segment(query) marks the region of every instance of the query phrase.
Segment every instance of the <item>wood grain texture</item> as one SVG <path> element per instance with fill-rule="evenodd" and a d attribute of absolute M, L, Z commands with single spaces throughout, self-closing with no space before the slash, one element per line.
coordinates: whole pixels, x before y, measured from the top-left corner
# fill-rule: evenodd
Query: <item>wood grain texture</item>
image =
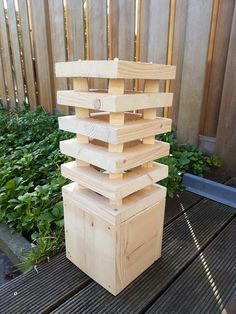
<path fill-rule="evenodd" d="M 146 0 L 141 2 L 141 18 L 140 23 L 141 23 L 140 46 L 140 60 L 146 62 L 150 62 L 157 63 L 166 64 L 167 60 L 167 54 L 168 32 L 169 16 L 169 12 L 170 0 Z M 164 84 L 165 83 L 161 82 L 160 87 L 160 91 L 164 91 Z M 162 116 L 163 111 L 159 109 L 158 114 Z"/>
<path fill-rule="evenodd" d="M 52 51 L 52 58 L 53 66 L 57 62 L 66 61 L 66 51 L 65 32 L 64 9 L 63 0 L 49 0 L 48 3 L 49 12 L 50 30 L 50 36 Z M 62 89 L 66 90 L 68 86 L 66 78 L 57 78 L 54 74 L 54 83 L 55 91 Z M 69 114 L 69 108 L 66 106 L 60 107 L 62 106 L 57 106 L 55 111 L 65 114 Z"/>
<path fill-rule="evenodd" d="M 76 139 L 71 139 L 60 142 L 60 147 L 62 154 L 64 154 L 76 158 L 113 173 L 119 173 L 138 166 L 150 161 L 163 157 L 169 154 L 169 144 L 167 143 L 156 141 L 156 143 L 152 145 L 137 144 L 137 145 L 125 148 L 122 153 L 109 153 L 106 147 L 101 146 L 90 143 L 88 144 L 82 144 L 78 143 Z"/>
<path fill-rule="evenodd" d="M 9 31 L 11 43 L 12 58 L 14 67 L 14 71 L 16 82 L 17 98 L 19 107 L 20 106 L 22 106 L 25 99 L 24 86 L 24 82 L 22 72 L 21 59 L 20 54 L 21 54 L 20 50 L 18 34 L 16 20 L 15 1 L 13 0 L 8 0 L 7 3 L 8 21 Z"/>
<path fill-rule="evenodd" d="M 128 197 L 125 204 L 118 206 L 115 211 L 113 206 L 107 204 L 103 197 L 86 189 L 78 189 L 76 184 L 72 184 L 63 188 L 63 196 L 65 209 L 66 249 L 67 257 L 76 265 L 111 293 L 116 295 L 156 260 L 160 257 L 162 238 L 165 201 L 160 196 L 160 188 L 151 187 L 148 191 L 144 196 L 141 190 Z M 132 215 L 134 204 L 136 208 L 136 215 L 120 223 L 122 211 Z M 108 217 L 114 220 L 115 222 L 108 221 Z M 146 231 L 140 234 L 140 230 Z M 114 212 L 119 213 L 114 216 Z"/>
<path fill-rule="evenodd" d="M 178 123 L 177 136 L 181 142 L 185 143 L 198 144 L 198 138 L 201 110 L 203 97 L 205 74 L 207 57 L 208 43 L 211 19 L 210 18 L 212 10 L 212 0 L 207 1 L 201 0 L 197 1 L 191 0 L 188 3 L 186 30 L 186 35 L 184 53 L 183 68 L 181 90 L 179 102 L 180 102 L 179 108 Z"/>
<path fill-rule="evenodd" d="M 10 49 L 8 37 L 4 7 L 3 0 L 0 0 L 0 34 L 2 50 L 2 62 L 3 66 L 6 85 L 8 93 L 8 98 L 9 106 L 12 108 L 16 107 L 15 106 L 15 91 L 13 77 L 11 61 L 10 54 Z"/>
<path fill-rule="evenodd" d="M 68 59 L 69 61 L 81 59 L 84 59 L 85 55 L 84 54 L 84 30 L 83 7 L 83 1 L 81 0 L 73 1 L 75 0 L 67 0 L 66 3 L 65 10 L 66 8 L 67 29 L 67 33 L 68 39 L 67 37 L 68 49 Z"/>
<path fill-rule="evenodd" d="M 218 126 L 217 130 L 216 151 L 219 155 L 222 160 L 224 164 L 225 169 L 230 176 L 236 176 L 236 165 L 235 161 L 236 147 L 236 140 L 235 142 L 236 134 L 235 122 L 236 120 L 236 110 L 235 106 L 236 92 L 235 85 L 236 87 L 236 60 L 235 56 L 236 46 L 236 7 L 235 5 L 233 16 L 228 52 L 225 74 L 222 95 L 220 112 Z"/>
<path fill-rule="evenodd" d="M 67 178 L 75 182 L 110 199 L 115 200 L 123 199 L 123 198 L 148 186 L 167 177 L 168 175 L 168 166 L 157 163 L 153 163 L 153 168 L 144 168 L 140 167 L 136 168 L 129 172 L 124 174 L 122 179 L 118 180 L 110 180 L 108 173 L 98 171 L 92 167 L 87 168 L 81 167 L 77 167 L 76 162 L 69 162 L 61 166 L 62 175 Z"/>
<path fill-rule="evenodd" d="M 59 77 L 79 77 L 77 76 L 86 77 L 108 78 L 121 79 L 148 79 L 161 80 L 174 79 L 176 70 L 175 66 L 160 64 L 140 63 L 128 61 L 119 60 L 105 61 L 85 61 L 63 62 L 56 63 L 56 76 Z"/>
<path fill-rule="evenodd" d="M 177 0 L 175 6 L 174 29 L 173 41 L 172 54 L 172 64 L 176 66 L 176 76 L 175 80 L 171 81 L 170 86 L 170 91 L 173 92 L 173 103 L 172 108 L 169 108 L 169 117 L 172 118 L 174 128 L 178 127 L 177 126 L 178 117 L 179 109 L 179 102 L 181 87 L 182 78 L 183 62 L 184 55 L 185 39 L 186 30 L 187 12 L 188 0 Z"/>
<path fill-rule="evenodd" d="M 42 105 L 47 112 L 52 113 L 55 100 L 54 93 L 52 63 L 50 45 L 48 36 L 49 24 L 47 13 L 48 13 L 47 3 L 42 0 L 35 1 L 31 0 L 30 2 L 31 8 L 33 31 L 34 46 L 35 50 L 36 60 L 36 67 L 38 82 L 39 103 Z M 39 22 L 38 16 L 42 17 L 40 20 L 41 22 L 40 28 L 38 24 Z"/>
<path fill-rule="evenodd" d="M 4 74 L 3 66 L 2 61 L 2 51 L 0 51 L 0 99 L 1 103 L 5 109 L 6 107 L 7 109 L 7 105 L 6 90 Z"/>
<path fill-rule="evenodd" d="M 114 124 L 114 122 L 112 126 L 109 122 L 91 118 L 85 119 L 79 119 L 74 116 L 68 116 L 66 117 L 59 117 L 59 128 L 62 130 L 75 133 L 79 133 L 83 135 L 113 144 L 119 144 L 158 134 L 169 132 L 171 129 L 171 120 L 166 118 L 162 118 L 158 117 L 153 120 L 143 119 L 137 119 L 136 121 L 132 121 L 128 122 L 123 125 Z"/>
<path fill-rule="evenodd" d="M 89 92 L 87 93 L 83 92 L 71 91 L 57 91 L 57 102 L 62 105 L 66 105 L 91 109 L 107 111 L 112 112 L 119 112 L 149 108 L 155 108 L 167 106 L 172 106 L 173 93 L 142 93 L 119 95 L 110 95 L 106 93 Z"/>
<path fill-rule="evenodd" d="M 27 0 L 18 0 L 19 20 L 21 30 L 22 38 L 22 49 L 24 61 L 24 71 L 27 89 L 27 95 L 30 106 L 33 109 L 35 109 L 37 104 L 36 92 L 35 83 L 35 78 L 33 64 L 32 50 L 30 34 L 29 20 L 28 9 Z"/>
<path fill-rule="evenodd" d="M 216 136 L 219 115 L 222 92 L 225 70 L 225 65 L 226 67 L 228 49 L 231 30 L 232 20 L 235 5 L 235 1 L 233 0 L 224 1 L 220 0 L 214 42 L 214 46 L 211 60 L 209 60 L 210 65 L 210 71 L 208 79 L 209 84 L 207 92 L 205 89 L 205 96 L 203 106 L 203 110 L 201 120 L 201 134 L 212 137 Z"/>
<path fill-rule="evenodd" d="M 89 59 L 94 60 L 107 60 L 108 56 L 108 52 L 107 45 L 108 42 L 107 37 L 107 0 L 101 0 L 99 1 L 95 0 L 87 0 L 88 10 L 88 20 L 89 30 L 88 35 L 89 55 Z M 107 88 L 107 80 L 93 79 L 95 80 L 91 80 L 91 87 L 98 88 Z"/>
<path fill-rule="evenodd" d="M 122 60 L 134 61 L 135 56 L 134 55 L 135 28 L 135 1 L 133 0 L 128 1 L 124 0 L 110 0 L 111 16 L 112 16 L 111 21 L 112 25 L 111 26 L 111 58 L 118 58 Z M 133 81 L 125 81 L 125 88 L 131 90 L 133 87 Z"/>

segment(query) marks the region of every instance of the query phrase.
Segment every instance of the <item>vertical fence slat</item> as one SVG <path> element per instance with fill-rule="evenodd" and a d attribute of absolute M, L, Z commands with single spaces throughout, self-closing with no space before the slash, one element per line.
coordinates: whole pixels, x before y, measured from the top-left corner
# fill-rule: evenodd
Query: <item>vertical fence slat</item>
<path fill-rule="evenodd" d="M 83 1 L 81 0 L 67 0 L 66 3 L 66 7 L 67 27 L 67 31 L 68 39 L 67 37 L 68 47 L 68 60 L 70 61 L 74 60 L 83 59 L 85 58 L 84 39 L 84 30 L 83 5 Z"/>
<path fill-rule="evenodd" d="M 198 144 L 198 138 L 200 119 L 201 109 L 203 97 L 205 75 L 207 56 L 209 35 L 212 10 L 212 0 L 207 1 L 203 0 L 196 1 L 194 0 L 189 0 L 188 5 L 186 29 L 186 34 L 184 54 L 182 79 L 181 86 L 177 134 L 181 142 L 185 143 Z"/>
<path fill-rule="evenodd" d="M 236 46 L 236 4 L 234 10 L 232 26 L 227 59 L 223 88 L 218 126 L 217 130 L 216 149 L 217 152 L 222 159 L 225 164 L 226 170 L 230 176 L 236 176 L 236 164 L 235 160 L 236 152 L 236 127 L 235 129 L 236 113 L 235 103 L 236 95 L 236 60 L 235 56 Z"/>
<path fill-rule="evenodd" d="M 141 23 L 140 46 L 140 57 L 141 61 L 146 62 L 150 62 L 164 64 L 167 62 L 167 52 L 168 36 L 169 14 L 170 0 L 161 0 L 157 1 L 153 0 L 146 0 L 141 2 Z M 164 91 L 164 81 L 160 81 L 160 91 Z M 157 112 L 159 116 L 163 115 L 163 109 L 158 109 Z M 142 90 L 142 86 L 140 83 L 140 87 Z"/>
<path fill-rule="evenodd" d="M 116 57 L 122 60 L 127 60 L 134 61 L 134 52 L 135 30 L 135 1 L 133 0 L 128 1 L 124 0 L 110 0 L 110 13 L 112 18 L 111 21 L 111 37 L 110 35 L 111 40 L 112 58 Z M 125 88 L 129 89 L 133 89 L 133 82 L 125 82 Z"/>
<path fill-rule="evenodd" d="M 22 46 L 24 62 L 24 70 L 27 89 L 27 94 L 29 103 L 31 108 L 35 110 L 37 103 L 36 96 L 35 81 L 33 63 L 32 55 L 32 51 L 30 35 L 29 18 L 28 13 L 27 0 L 18 0 L 19 17 L 21 32 Z"/>
<path fill-rule="evenodd" d="M 21 62 L 20 51 L 18 35 L 16 20 L 16 13 L 14 0 L 8 0 L 7 3 L 8 21 L 9 29 L 11 44 L 12 59 L 13 59 L 15 78 L 16 78 L 17 96 L 19 105 L 22 105 L 25 100 L 24 85 Z"/>
<path fill-rule="evenodd" d="M 88 17 L 87 15 L 89 27 L 88 40 L 89 50 L 90 52 L 89 59 L 100 60 L 106 60 L 108 56 L 107 41 L 107 4 L 106 0 L 99 0 L 101 1 L 93 0 L 87 0 L 88 10 Z M 107 84 L 104 80 L 98 79 L 94 79 L 92 85 L 96 88 L 106 88 Z"/>
<path fill-rule="evenodd" d="M 169 0 L 161 0 L 157 1 L 153 0 L 148 0 L 146 1 L 142 1 L 141 12 L 141 52 L 140 50 L 141 57 L 141 61 L 147 62 L 160 63 L 166 63 L 167 53 L 168 32 L 169 12 L 169 7 L 170 3 Z"/>
<path fill-rule="evenodd" d="M 175 12 L 174 33 L 173 37 L 172 64 L 176 66 L 176 76 L 175 80 L 171 80 L 170 91 L 174 93 L 173 101 L 173 105 L 169 110 L 169 115 L 172 119 L 175 129 L 177 125 L 179 106 L 179 101 L 181 86 L 182 72 L 185 40 L 186 21 L 187 15 L 187 6 L 188 0 L 176 0 Z"/>
<path fill-rule="evenodd" d="M 201 134 L 212 137 L 216 136 L 219 113 L 224 76 L 230 35 L 233 14 L 234 10 L 235 0 L 230 0 L 224 1 L 221 0 L 219 4 L 219 10 L 216 27 L 212 59 L 210 67 L 210 73 L 208 79 L 209 84 L 207 94 L 204 100 L 203 107 L 203 113 L 201 119 Z"/>
<path fill-rule="evenodd" d="M 39 103 L 44 107 L 46 111 L 50 113 L 53 111 L 54 99 L 54 92 L 52 74 L 51 54 L 49 44 L 48 36 L 48 32 L 47 9 L 47 3 L 43 0 L 36 0 L 38 1 L 30 0 L 31 7 L 33 31 L 34 46 L 36 57 L 36 63 L 37 77 L 39 97 Z"/>
<path fill-rule="evenodd" d="M 2 57 L 2 63 L 3 65 L 5 78 L 8 92 L 9 102 L 10 107 L 14 107 L 15 105 L 15 96 L 14 85 L 12 69 L 9 46 L 8 40 L 8 36 L 6 24 L 5 13 L 4 9 L 3 0 L 0 0 L 0 33 L 1 37 Z"/>
<path fill-rule="evenodd" d="M 2 54 L 0 49 L 0 96 L 1 102 L 4 108 L 7 108 L 7 104 L 6 91 L 5 81 L 3 68 L 2 59 Z"/>
<path fill-rule="evenodd" d="M 112 0 L 111 3 L 112 25 L 111 29 L 112 31 L 112 49 L 113 53 L 112 58 L 116 57 L 123 60 L 127 60 L 134 61 L 134 50 L 135 28 L 135 1 L 133 0 L 128 1 L 124 0 Z"/>
<path fill-rule="evenodd" d="M 48 0 L 49 9 L 50 31 L 50 37 L 52 49 L 52 54 L 53 68 L 55 67 L 55 63 L 61 61 L 66 61 L 66 47 L 65 38 L 64 15 L 64 11 L 63 0 Z M 56 78 L 54 74 L 54 80 L 55 92 L 58 90 L 67 90 L 67 78 Z M 67 106 L 57 106 L 57 111 L 68 115 L 69 109 Z"/>

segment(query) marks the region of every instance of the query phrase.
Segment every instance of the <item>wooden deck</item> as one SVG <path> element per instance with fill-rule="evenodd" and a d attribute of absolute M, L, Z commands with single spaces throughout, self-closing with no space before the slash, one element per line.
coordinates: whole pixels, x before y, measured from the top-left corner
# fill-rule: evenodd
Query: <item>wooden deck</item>
<path fill-rule="evenodd" d="M 162 257 L 123 291 L 115 297 L 89 278 L 65 258 L 64 253 L 54 258 L 49 262 L 38 266 L 38 274 L 34 271 L 23 274 L 0 288 L 0 314 L 41 313 L 157 313 L 221 313 L 224 308 L 231 304 L 230 297 L 235 294 L 236 282 L 236 250 L 235 246 L 236 240 L 236 209 L 226 206 L 185 191 L 181 193 L 172 199 L 168 199 L 166 210 Z"/>

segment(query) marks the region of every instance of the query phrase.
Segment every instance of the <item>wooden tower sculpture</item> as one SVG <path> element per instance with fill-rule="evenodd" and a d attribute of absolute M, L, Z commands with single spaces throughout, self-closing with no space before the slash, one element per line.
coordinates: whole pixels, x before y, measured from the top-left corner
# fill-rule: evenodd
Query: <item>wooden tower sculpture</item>
<path fill-rule="evenodd" d="M 117 294 L 161 256 L 162 239 L 166 189 L 154 183 L 168 177 L 168 166 L 152 161 L 169 154 L 169 144 L 155 140 L 155 135 L 171 131 L 171 119 L 156 117 L 156 108 L 172 105 L 173 94 L 159 92 L 159 80 L 175 79 L 175 66 L 144 63 L 140 63 L 116 60 L 110 61 L 80 61 L 56 63 L 56 76 L 72 78 L 73 82 L 73 90 L 58 91 L 57 100 L 59 104 L 75 107 L 75 115 L 59 117 L 59 128 L 77 134 L 76 138 L 60 142 L 60 148 L 62 153 L 75 158 L 77 160 L 62 165 L 62 175 L 75 182 L 63 187 L 66 247 L 67 257 L 84 272 L 113 294 Z M 124 83 L 126 79 L 144 80 L 144 92 L 124 91 Z M 88 85 L 91 78 L 108 79 L 108 91 L 90 90 Z"/>

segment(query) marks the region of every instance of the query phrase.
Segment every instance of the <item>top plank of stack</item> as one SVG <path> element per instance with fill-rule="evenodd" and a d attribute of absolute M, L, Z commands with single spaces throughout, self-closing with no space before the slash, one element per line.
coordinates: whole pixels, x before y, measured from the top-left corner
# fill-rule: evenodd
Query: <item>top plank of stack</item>
<path fill-rule="evenodd" d="M 175 78 L 176 67 L 171 65 L 167 65 L 147 63 L 127 61 L 117 60 L 113 60 L 109 61 L 105 60 L 97 61 L 88 60 L 84 61 L 80 60 L 78 61 L 66 62 L 62 62 L 56 63 L 56 77 L 90 77 L 97 78 L 120 79 L 145 79 L 166 80 Z"/>

